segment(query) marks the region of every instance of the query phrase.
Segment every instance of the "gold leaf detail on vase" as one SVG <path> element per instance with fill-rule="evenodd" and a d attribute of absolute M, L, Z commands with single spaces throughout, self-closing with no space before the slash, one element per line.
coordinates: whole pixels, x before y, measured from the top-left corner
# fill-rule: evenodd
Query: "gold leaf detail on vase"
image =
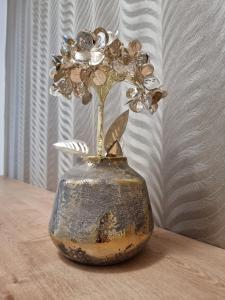
<path fill-rule="evenodd" d="M 52 145 L 56 148 L 56 149 L 62 151 L 62 152 L 66 152 L 74 154 L 83 154 L 87 155 L 89 151 L 88 147 L 86 143 L 80 140 L 64 140 L 66 141 L 58 142 Z"/>
<path fill-rule="evenodd" d="M 128 120 L 129 112 L 129 110 L 127 110 L 118 117 L 112 124 L 108 130 L 106 134 L 104 144 L 106 152 L 108 153 L 108 150 L 112 147 L 115 142 L 120 140 L 126 128 Z"/>
<path fill-rule="evenodd" d="M 121 146 L 118 140 L 117 139 L 109 149 L 108 148 L 107 155 L 109 157 L 123 156 L 123 154 Z"/>

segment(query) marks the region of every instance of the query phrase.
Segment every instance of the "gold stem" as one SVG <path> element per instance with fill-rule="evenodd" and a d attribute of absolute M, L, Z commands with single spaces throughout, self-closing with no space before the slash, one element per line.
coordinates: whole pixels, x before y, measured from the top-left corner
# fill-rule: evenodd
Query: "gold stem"
<path fill-rule="evenodd" d="M 113 71 L 109 71 L 107 79 L 104 85 L 100 86 L 93 86 L 96 91 L 99 98 L 98 110 L 98 114 L 97 133 L 97 156 L 104 156 L 105 152 L 104 145 L 104 130 L 103 126 L 104 120 L 104 104 L 109 91 L 116 82 L 121 81 L 115 77 L 115 72 Z"/>
<path fill-rule="evenodd" d="M 104 156 L 104 132 L 103 128 L 104 118 L 104 103 L 101 101 L 99 101 L 98 108 L 98 115 L 97 132 L 97 155 L 100 156 Z"/>

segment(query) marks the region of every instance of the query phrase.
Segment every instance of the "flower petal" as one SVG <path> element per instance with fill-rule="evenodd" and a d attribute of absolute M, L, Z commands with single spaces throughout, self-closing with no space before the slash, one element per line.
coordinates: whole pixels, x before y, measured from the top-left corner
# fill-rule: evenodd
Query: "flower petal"
<path fill-rule="evenodd" d="M 144 103 L 143 105 L 142 101 L 138 101 L 134 100 L 135 101 L 130 101 L 129 104 L 129 108 L 134 112 L 141 112 L 144 108 Z"/>
<path fill-rule="evenodd" d="M 155 89 L 152 94 L 152 103 L 153 105 L 158 103 L 160 99 L 166 97 L 167 95 L 168 94 L 164 91 L 159 89 Z"/>
<path fill-rule="evenodd" d="M 141 66 L 142 65 L 148 63 L 149 63 L 150 59 L 150 54 L 145 52 L 140 52 L 137 57 L 136 59 L 137 63 L 137 65 Z"/>
<path fill-rule="evenodd" d="M 138 95 L 138 91 L 137 88 L 129 88 L 126 93 L 126 96 L 129 98 L 133 98 L 137 96 Z"/>
<path fill-rule="evenodd" d="M 158 108 L 158 104 L 153 104 L 152 106 L 151 104 L 150 111 L 153 115 L 157 110 Z"/>
<path fill-rule="evenodd" d="M 93 83 L 98 86 L 100 85 L 103 85 L 106 81 L 107 77 L 105 72 L 102 70 L 97 70 L 94 72 Z"/>
<path fill-rule="evenodd" d="M 103 60 L 105 56 L 104 55 L 102 52 L 98 51 L 91 51 L 90 54 L 91 57 L 90 58 L 89 64 L 92 65 L 96 65 L 100 64 Z"/>
<path fill-rule="evenodd" d="M 97 49 L 101 49 L 105 47 L 108 43 L 109 39 L 109 36 L 107 32 L 104 28 L 100 27 L 99 27 L 94 30 L 94 34 L 96 35 L 97 39 L 97 41 L 95 43 L 95 48 Z"/>
<path fill-rule="evenodd" d="M 81 68 L 77 68 L 79 67 L 72 69 L 70 75 L 71 80 L 76 83 L 79 82 L 83 81 L 81 79 L 81 75 L 80 77 L 81 73 Z"/>
<path fill-rule="evenodd" d="M 49 75 L 50 79 L 54 79 L 54 77 L 57 73 L 56 68 L 54 65 L 49 71 Z"/>
<path fill-rule="evenodd" d="M 145 78 L 145 76 L 149 76 L 153 74 L 154 70 L 154 68 L 152 64 L 145 64 L 141 67 L 140 71 L 141 73 Z"/>
<path fill-rule="evenodd" d="M 59 96 L 60 95 L 59 90 L 57 86 L 58 85 L 52 84 L 49 90 L 49 93 L 53 96 Z"/>
<path fill-rule="evenodd" d="M 75 54 L 75 61 L 79 63 L 79 62 L 83 63 L 81 62 L 87 62 L 90 58 L 90 52 L 88 51 L 77 51 Z"/>
<path fill-rule="evenodd" d="M 117 39 L 118 32 L 115 33 L 115 34 L 110 31 L 107 31 L 109 37 L 108 41 L 107 46 L 111 44 L 115 39 Z"/>
<path fill-rule="evenodd" d="M 160 83 L 157 77 L 153 76 L 148 76 L 144 78 L 144 85 L 143 83 L 144 87 L 148 90 L 151 90 L 159 87 L 160 85 Z"/>
<path fill-rule="evenodd" d="M 92 100 L 92 94 L 91 93 L 87 91 L 82 97 L 82 102 L 85 106 L 86 105 Z"/>
<path fill-rule="evenodd" d="M 137 40 L 134 40 L 130 42 L 128 46 L 128 51 L 131 57 L 132 55 L 132 57 L 136 56 L 141 49 L 142 47 L 141 43 Z"/>
<path fill-rule="evenodd" d="M 76 38 L 77 42 L 77 46 L 78 45 L 80 49 L 85 50 L 91 50 L 91 49 L 94 45 L 94 36 L 90 31 L 84 30 L 78 33 Z"/>
<path fill-rule="evenodd" d="M 67 96 L 71 94 L 73 89 L 72 83 L 70 79 L 68 78 L 63 78 L 57 82 L 57 85 L 59 89 L 59 91 L 63 96 Z"/>

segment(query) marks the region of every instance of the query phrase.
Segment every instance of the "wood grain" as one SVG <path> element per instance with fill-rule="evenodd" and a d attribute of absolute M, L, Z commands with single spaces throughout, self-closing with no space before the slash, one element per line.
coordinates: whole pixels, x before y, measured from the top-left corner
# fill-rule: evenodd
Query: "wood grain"
<path fill-rule="evenodd" d="M 60 256 L 48 236 L 48 222 L 53 202 L 54 194 L 49 192 L 18 181 L 1 178 L 0 183 L 0 299 L 11 300 L 38 299 L 92 299 L 112 299 L 120 300 L 133 299 L 137 300 L 144 299 L 158 300 L 163 299 L 189 299 L 225 299 L 225 250 L 160 229 L 156 229 L 150 242 L 144 251 L 135 258 L 123 264 L 107 267 L 92 267 L 80 265 L 69 261 Z"/>

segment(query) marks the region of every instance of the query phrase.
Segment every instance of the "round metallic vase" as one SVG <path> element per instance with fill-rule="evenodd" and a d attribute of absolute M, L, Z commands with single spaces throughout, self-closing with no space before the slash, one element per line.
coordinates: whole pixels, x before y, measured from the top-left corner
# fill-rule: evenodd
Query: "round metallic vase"
<path fill-rule="evenodd" d="M 117 263 L 128 259 L 138 253 L 143 247 L 151 236 L 154 226 L 151 208 L 145 180 L 129 166 L 125 157 L 108 158 L 90 157 L 85 158 L 81 158 L 78 165 L 67 172 L 60 180 L 53 210 L 49 226 L 50 235 L 54 243 L 62 252 L 66 257 L 80 263 L 92 265 L 108 265 Z"/>

